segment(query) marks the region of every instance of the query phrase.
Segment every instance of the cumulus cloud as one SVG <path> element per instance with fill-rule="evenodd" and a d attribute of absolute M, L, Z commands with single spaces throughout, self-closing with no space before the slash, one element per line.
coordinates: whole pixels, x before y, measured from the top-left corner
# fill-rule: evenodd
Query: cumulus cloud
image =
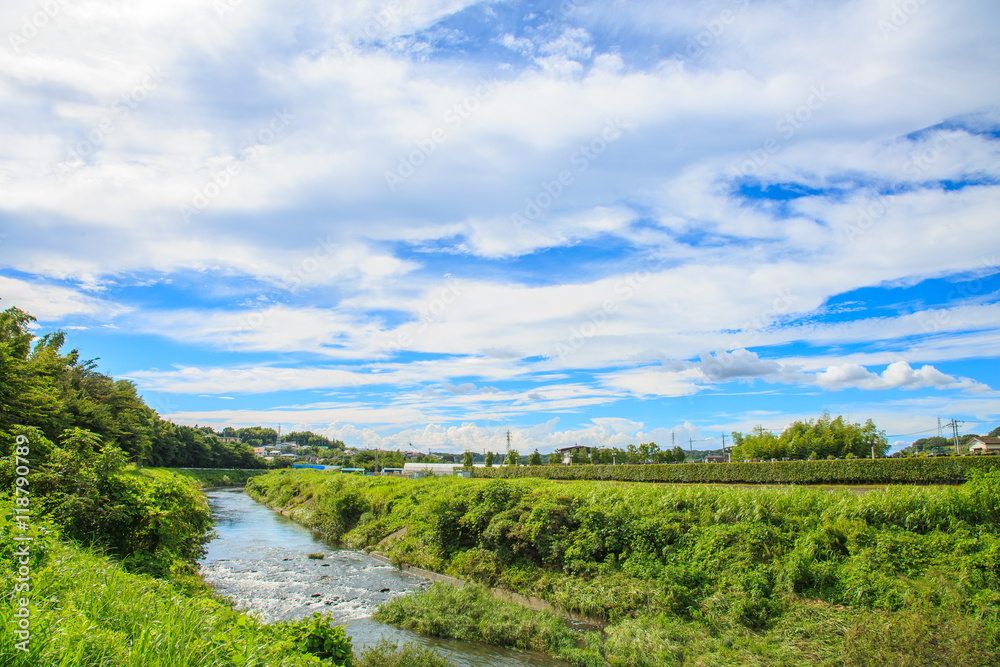
<path fill-rule="evenodd" d="M 709 380 L 720 381 L 736 378 L 754 378 L 773 374 L 781 370 L 781 366 L 778 362 L 771 360 L 761 360 L 756 353 L 742 349 L 738 349 L 731 352 L 719 351 L 714 354 L 704 353 L 700 354 L 702 372 Z"/>
<path fill-rule="evenodd" d="M 953 386 L 960 382 L 954 377 L 943 373 L 930 365 L 925 365 L 915 370 L 905 361 L 898 361 L 891 364 L 880 374 L 872 372 L 862 366 L 855 364 L 845 364 L 833 366 L 822 372 L 816 374 L 816 382 L 821 386 L 832 389 L 856 388 L 874 390 L 895 388 L 910 389 Z"/>

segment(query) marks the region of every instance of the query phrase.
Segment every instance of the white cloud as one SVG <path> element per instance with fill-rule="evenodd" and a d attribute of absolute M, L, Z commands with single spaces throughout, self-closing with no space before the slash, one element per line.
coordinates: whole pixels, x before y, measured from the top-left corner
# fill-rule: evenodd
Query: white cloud
<path fill-rule="evenodd" d="M 892 388 L 915 389 L 925 387 L 942 387 L 955 385 L 960 382 L 954 377 L 942 373 L 932 366 L 925 365 L 918 369 L 911 368 L 907 362 L 899 361 L 891 364 L 880 374 L 871 372 L 862 366 L 854 364 L 845 364 L 831 367 L 816 375 L 816 382 L 821 386 L 831 389 L 857 388 L 866 389 L 888 389 Z"/>

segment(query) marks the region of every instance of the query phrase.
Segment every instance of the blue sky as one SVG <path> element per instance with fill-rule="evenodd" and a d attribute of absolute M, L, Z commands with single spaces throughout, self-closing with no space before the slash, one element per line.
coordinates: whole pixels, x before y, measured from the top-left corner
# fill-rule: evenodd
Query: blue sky
<path fill-rule="evenodd" d="M 936 432 L 937 420 L 963 419 L 962 432 L 986 432 L 1000 423 L 1000 45 L 994 39 L 1000 8 L 993 2 L 654 2 L 399 0 L 346 3 L 255 0 L 53 3 L 15 0 L 0 7 L 0 307 L 18 306 L 38 317 L 38 333 L 66 329 L 74 346 L 108 373 L 133 380 L 152 407 L 178 423 L 311 429 L 357 446 L 445 450 L 502 449 L 508 429 L 518 450 L 655 441 L 717 448 L 722 434 L 762 425 L 773 430 L 828 410 L 859 422 L 872 417 L 896 445 Z"/>

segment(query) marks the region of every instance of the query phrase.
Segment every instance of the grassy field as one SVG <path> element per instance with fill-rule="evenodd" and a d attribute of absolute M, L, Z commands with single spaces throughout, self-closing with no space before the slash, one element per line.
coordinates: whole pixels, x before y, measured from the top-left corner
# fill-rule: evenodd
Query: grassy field
<path fill-rule="evenodd" d="M 631 485 L 532 479 L 493 480 L 364 478 L 303 471 L 283 471 L 254 479 L 246 488 L 256 498 L 291 511 L 293 518 L 351 546 L 377 550 L 394 560 L 546 600 L 557 607 L 604 619 L 607 635 L 588 651 L 569 658 L 578 664 L 613 665 L 677 664 L 1000 665 L 1000 473 L 976 473 L 962 486 L 927 487 L 897 486 L 857 494 L 799 487 L 754 487 Z M 425 628 L 482 628 L 483 611 L 453 612 L 471 606 L 428 593 L 415 597 L 401 618 Z M 528 630 L 520 641 L 535 642 Z"/>

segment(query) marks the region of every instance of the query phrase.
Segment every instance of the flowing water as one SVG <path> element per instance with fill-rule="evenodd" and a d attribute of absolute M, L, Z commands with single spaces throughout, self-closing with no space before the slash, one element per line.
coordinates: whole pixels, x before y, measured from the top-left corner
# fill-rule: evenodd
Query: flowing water
<path fill-rule="evenodd" d="M 207 492 L 215 523 L 216 537 L 208 546 L 208 551 L 201 563 L 201 574 L 205 581 L 220 593 L 233 600 L 237 607 L 266 622 L 307 617 L 316 611 L 333 615 L 336 623 L 343 624 L 357 652 L 384 637 L 400 643 L 411 642 L 434 647 L 454 664 L 463 667 L 541 667 L 564 664 L 541 655 L 502 649 L 491 645 L 427 637 L 374 621 L 371 616 L 381 602 L 429 586 L 426 581 L 375 560 L 362 552 L 339 549 L 324 542 L 311 531 L 257 502 L 238 489 L 225 489 Z M 311 559 L 309 554 L 324 554 L 323 559 Z"/>

